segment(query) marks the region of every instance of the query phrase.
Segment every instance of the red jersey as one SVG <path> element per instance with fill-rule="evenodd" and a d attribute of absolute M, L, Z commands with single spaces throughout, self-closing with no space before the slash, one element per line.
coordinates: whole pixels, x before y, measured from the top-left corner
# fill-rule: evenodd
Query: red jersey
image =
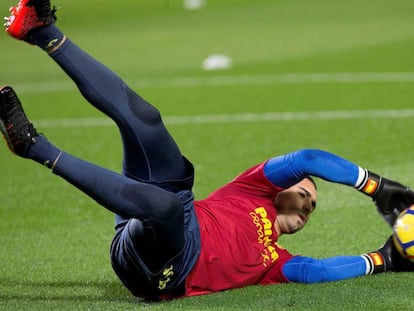
<path fill-rule="evenodd" d="M 186 280 L 186 296 L 200 295 L 243 286 L 257 284 L 267 284 L 287 282 L 282 272 L 282 265 L 293 256 L 286 250 L 277 244 L 277 235 L 273 225 L 277 213 L 273 203 L 277 193 L 284 189 L 275 186 L 266 178 L 263 171 L 264 163 L 249 169 L 221 188 L 217 190 L 204 200 L 195 201 L 195 211 L 199 222 L 201 239 L 201 253 L 196 264 Z"/>

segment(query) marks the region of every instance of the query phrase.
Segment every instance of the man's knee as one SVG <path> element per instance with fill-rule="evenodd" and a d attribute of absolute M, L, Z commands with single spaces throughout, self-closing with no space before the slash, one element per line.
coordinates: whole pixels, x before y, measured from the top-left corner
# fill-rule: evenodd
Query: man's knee
<path fill-rule="evenodd" d="M 126 227 L 130 236 L 133 241 L 141 241 L 145 239 L 145 236 L 146 234 L 144 226 L 141 220 L 135 219 L 134 218 L 129 220 L 127 225 Z"/>
<path fill-rule="evenodd" d="M 162 123 L 161 118 L 159 110 L 155 107 L 150 104 L 146 101 L 140 96 L 131 89 L 127 89 L 128 100 L 128 104 L 130 109 L 136 118 L 147 124 L 153 124 Z"/>

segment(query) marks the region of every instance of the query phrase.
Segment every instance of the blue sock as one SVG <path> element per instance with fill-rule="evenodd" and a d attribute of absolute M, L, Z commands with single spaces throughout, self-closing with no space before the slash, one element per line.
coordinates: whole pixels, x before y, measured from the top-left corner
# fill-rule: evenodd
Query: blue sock
<path fill-rule="evenodd" d="M 30 33 L 30 37 L 28 40 L 30 43 L 38 46 L 42 49 L 49 53 L 54 50 L 64 42 L 65 38 L 64 34 L 54 25 L 56 24 L 52 24 L 40 27 L 35 29 Z"/>
<path fill-rule="evenodd" d="M 36 138 L 36 143 L 30 146 L 25 157 L 29 158 L 49 168 L 51 168 L 53 164 L 59 155 L 61 151 L 47 140 L 43 135 L 37 135 Z"/>

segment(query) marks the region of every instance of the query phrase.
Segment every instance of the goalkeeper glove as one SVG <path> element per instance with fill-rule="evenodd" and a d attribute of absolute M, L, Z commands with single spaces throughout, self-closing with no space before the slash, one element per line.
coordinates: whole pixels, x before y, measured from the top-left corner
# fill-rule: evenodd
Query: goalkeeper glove
<path fill-rule="evenodd" d="M 405 272 L 414 271 L 414 263 L 405 258 L 403 258 L 396 248 L 394 244 L 391 235 L 382 247 L 375 252 L 381 254 L 385 262 L 384 266 L 384 270 L 387 271 Z"/>
<path fill-rule="evenodd" d="M 358 190 L 371 197 L 375 204 L 378 211 L 389 225 L 392 227 L 399 214 L 406 208 L 414 203 L 414 191 L 408 187 L 397 182 L 385 178 L 366 170 L 366 176 L 365 180 L 359 188 L 358 186 Z"/>

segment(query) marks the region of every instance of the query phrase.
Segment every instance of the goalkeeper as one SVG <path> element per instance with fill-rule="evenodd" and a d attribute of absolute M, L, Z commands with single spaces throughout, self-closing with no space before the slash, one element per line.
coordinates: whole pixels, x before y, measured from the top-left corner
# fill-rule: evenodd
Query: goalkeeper
<path fill-rule="evenodd" d="M 391 226 L 401 210 L 414 203 L 414 192 L 407 187 L 366 170 L 336 155 L 320 150 L 306 149 L 275 157 L 246 170 L 234 179 L 202 200 L 195 200 L 192 191 L 194 172 L 191 162 L 184 157 L 163 124 L 158 111 L 131 89 L 114 73 L 83 51 L 56 27 L 55 9 L 51 9 L 49 0 L 20 0 L 19 5 L 11 10 L 11 16 L 6 19 L 6 31 L 13 37 L 37 46 L 45 51 L 66 73 L 75 83 L 86 100 L 113 120 L 121 133 L 124 151 L 122 175 L 77 158 L 61 150 L 37 132 L 26 116 L 19 100 L 13 89 L 8 86 L 0 88 L 0 128 L 11 151 L 19 156 L 33 160 L 51 169 L 53 173 L 63 178 L 115 214 L 115 232 L 110 252 L 113 269 L 125 286 L 136 296 L 154 299 L 199 295 L 256 284 L 272 284 L 288 282 L 311 283 L 335 281 L 388 271 L 413 271 L 414 265 L 398 255 L 390 239 L 377 251 L 356 256 L 340 256 L 322 259 L 293 255 L 276 243 L 282 234 L 293 234 L 304 227 L 316 206 L 317 190 L 311 175 L 327 181 L 353 187 L 372 198 L 378 210 Z"/>

